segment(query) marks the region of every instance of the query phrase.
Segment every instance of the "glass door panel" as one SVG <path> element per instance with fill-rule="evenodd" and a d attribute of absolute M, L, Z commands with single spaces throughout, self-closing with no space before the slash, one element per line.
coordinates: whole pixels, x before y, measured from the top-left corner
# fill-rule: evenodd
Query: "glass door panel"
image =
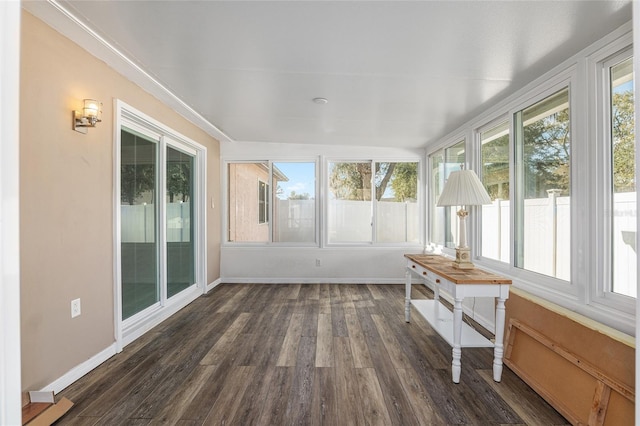
<path fill-rule="evenodd" d="M 157 193 L 158 182 L 157 163 L 157 142 L 143 136 L 136 132 L 123 129 L 121 131 L 121 198 L 120 202 L 121 218 L 121 270 L 122 292 L 122 319 L 124 320 L 159 302 L 160 296 L 158 265 L 158 241 L 157 226 L 158 216 Z"/>
<path fill-rule="evenodd" d="M 166 232 L 167 266 L 167 297 L 171 297 L 195 283 L 194 234 L 193 226 L 194 202 L 193 195 L 194 157 L 171 147 L 167 147 L 166 164 Z"/>

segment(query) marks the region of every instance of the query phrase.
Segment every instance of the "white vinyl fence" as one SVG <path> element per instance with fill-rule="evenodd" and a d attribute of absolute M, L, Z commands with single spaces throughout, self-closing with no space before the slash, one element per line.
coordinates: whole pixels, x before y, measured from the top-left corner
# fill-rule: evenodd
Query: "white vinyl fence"
<path fill-rule="evenodd" d="M 372 206 L 371 201 L 330 200 L 328 207 L 328 230 L 330 242 L 367 242 L 372 240 Z M 392 202 L 382 201 L 377 203 L 376 242 L 419 242 L 419 224 L 418 205 L 414 202 Z"/>
<path fill-rule="evenodd" d="M 570 198 L 557 196 L 552 192 L 548 198 L 525 200 L 524 229 L 524 267 L 529 270 L 566 280 L 570 280 Z M 620 193 L 614 197 L 612 244 L 614 256 L 614 290 L 619 293 L 636 297 L 637 264 L 635 251 L 636 219 L 636 193 Z M 331 200 L 328 207 L 328 222 L 329 242 L 371 242 L 371 201 Z M 299 242 L 315 242 L 315 200 L 279 200 L 276 208 L 277 220 L 274 226 L 274 241 Z M 377 242 L 419 242 L 419 220 L 417 203 L 377 202 L 378 217 Z M 482 207 L 482 256 L 507 262 L 514 239 L 510 234 L 510 201 L 496 200 L 493 204 Z M 122 242 L 155 242 L 155 205 L 142 205 L 121 205 L 121 216 Z M 167 238 L 169 242 L 190 242 L 190 203 L 168 203 L 167 208 Z M 457 228 L 457 220 L 453 219 L 452 226 Z"/>
<path fill-rule="evenodd" d="M 523 247 L 525 269 L 566 280 L 570 280 L 570 197 L 557 197 L 552 191 L 547 198 L 525 200 Z M 636 193 L 619 193 L 614 198 L 612 244 L 613 250 L 614 292 L 636 297 L 637 264 L 635 251 L 636 219 Z M 515 237 L 510 236 L 510 201 L 496 200 L 493 204 L 482 206 L 482 256 L 509 263 L 510 252 Z"/>
<path fill-rule="evenodd" d="M 155 204 L 141 204 L 139 205 L 121 205 L 121 243 L 134 243 L 155 242 Z M 177 202 L 175 203 L 168 203 L 166 212 L 167 218 L 167 242 L 189 242 L 191 233 L 190 224 L 190 204 Z"/>

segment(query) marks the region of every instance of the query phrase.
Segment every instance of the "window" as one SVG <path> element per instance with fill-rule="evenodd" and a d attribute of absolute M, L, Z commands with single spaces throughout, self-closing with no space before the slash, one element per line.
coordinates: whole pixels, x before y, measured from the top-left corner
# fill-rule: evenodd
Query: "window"
<path fill-rule="evenodd" d="M 429 218 L 430 244 L 442 247 L 452 246 L 456 235 L 447 235 L 453 214 L 435 205 L 451 164 L 451 143 L 461 139 L 458 135 L 475 134 L 472 155 L 467 155 L 467 162 L 475 167 L 493 202 L 482 207 L 479 226 L 471 229 L 470 240 L 479 243 L 478 264 L 512 277 L 515 285 L 530 293 L 629 334 L 636 332 L 637 272 L 637 208 L 633 34 L 628 25 L 626 31 L 611 40 L 601 40 L 542 76 L 537 85 L 519 91 L 461 127 L 442 143 L 446 147 L 429 155 Z"/>
<path fill-rule="evenodd" d="M 266 182 L 259 180 L 258 183 L 258 224 L 264 224 L 268 223 L 269 214 L 268 213 L 269 206 L 268 197 L 268 192 L 269 186 Z"/>
<path fill-rule="evenodd" d="M 273 195 L 273 242 L 290 243 L 316 243 L 316 162 L 300 162 L 273 162 L 273 168 L 274 184 L 276 188 Z"/>
<path fill-rule="evenodd" d="M 376 162 L 375 167 L 376 171 L 374 179 L 375 185 L 376 214 L 375 218 L 376 228 L 376 242 L 387 243 L 406 242 L 419 243 L 419 216 L 417 195 L 418 187 L 418 162 Z"/>
<path fill-rule="evenodd" d="M 264 161 L 262 162 L 235 162 L 227 164 L 228 208 L 228 242 L 239 242 L 316 243 L 316 162 L 276 162 Z"/>
<path fill-rule="evenodd" d="M 507 120 L 480 131 L 481 161 L 481 179 L 493 203 L 489 205 L 482 205 L 481 252 L 482 257 L 488 258 L 508 263 L 510 259 L 511 238 L 510 231 L 510 167 L 510 154 L 509 121 Z"/>
<path fill-rule="evenodd" d="M 515 267 L 570 281 L 570 244 L 571 240 L 570 187 L 570 133 L 569 90 L 566 88 L 515 114 L 515 150 L 516 154 L 515 167 L 516 178 L 515 185 Z"/>
<path fill-rule="evenodd" d="M 351 162 L 328 162 L 329 187 L 328 210 L 328 242 L 335 243 L 418 243 L 420 239 L 418 200 L 418 162 L 366 162 L 355 161 Z"/>
<path fill-rule="evenodd" d="M 618 56 L 607 63 L 608 79 L 608 87 L 610 154 L 611 185 L 609 189 L 612 193 L 610 222 L 609 227 L 611 234 L 609 243 L 611 255 L 611 282 L 610 291 L 624 296 L 637 297 L 637 263 L 635 251 L 635 235 L 637 230 L 636 209 L 635 151 L 634 86 L 633 57 L 628 57 L 628 52 L 623 60 Z"/>
<path fill-rule="evenodd" d="M 446 181 L 449 175 L 452 171 L 459 170 L 465 163 L 465 141 L 462 140 L 449 147 L 440 150 L 430 155 L 431 174 L 430 225 L 430 243 L 446 247 L 453 248 L 458 240 L 458 220 L 456 220 L 456 206 L 440 207 L 436 206 L 439 197 Z"/>

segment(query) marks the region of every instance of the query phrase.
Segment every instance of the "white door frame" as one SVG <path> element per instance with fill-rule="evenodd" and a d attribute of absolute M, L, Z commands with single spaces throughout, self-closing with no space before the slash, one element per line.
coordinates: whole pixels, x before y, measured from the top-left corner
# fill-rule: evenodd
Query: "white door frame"
<path fill-rule="evenodd" d="M 21 10 L 20 1 L 0 2 L 0 61 L 3 65 L 0 74 L 0 244 L 0 325 L 0 392 L 0 424 L 21 424 L 21 368 L 20 335 L 19 222 L 19 95 L 20 24 Z"/>
<path fill-rule="evenodd" d="M 176 132 L 149 116 L 116 98 L 114 105 L 115 114 L 114 127 L 115 142 L 114 147 L 114 214 L 114 331 L 116 343 L 116 352 L 120 352 L 127 345 L 198 297 L 206 292 L 206 210 L 206 167 L 207 149 L 202 145 Z M 196 284 L 169 299 L 165 299 L 166 292 L 162 288 L 160 302 L 123 321 L 121 306 L 122 289 L 121 276 L 121 246 L 120 181 L 120 132 L 123 125 L 141 130 L 145 133 L 157 135 L 161 151 L 167 146 L 176 146 L 193 153 L 195 158 L 194 187 L 194 224 L 196 229 L 195 235 L 195 272 Z M 162 152 L 159 156 L 159 164 L 165 164 Z M 165 177 L 161 176 L 159 185 L 164 186 Z M 160 223 L 164 223 L 162 208 L 160 214 Z M 159 284 L 164 285 L 165 281 L 161 279 Z"/>

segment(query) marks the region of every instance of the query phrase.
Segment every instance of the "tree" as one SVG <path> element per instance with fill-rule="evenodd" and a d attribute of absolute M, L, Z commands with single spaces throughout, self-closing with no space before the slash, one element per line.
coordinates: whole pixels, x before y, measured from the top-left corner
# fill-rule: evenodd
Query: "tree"
<path fill-rule="evenodd" d="M 167 169 L 167 192 L 169 196 L 169 202 L 173 204 L 175 195 L 181 195 L 182 202 L 187 202 L 191 192 L 191 184 L 190 179 L 191 175 L 190 168 L 190 164 L 182 162 L 175 163 L 171 163 Z"/>
<path fill-rule="evenodd" d="M 525 198 L 538 198 L 547 197 L 547 189 L 560 189 L 562 195 L 568 195 L 570 191 L 570 176 L 569 171 L 570 149 L 570 132 L 569 109 L 566 108 L 558 112 L 548 115 L 529 124 L 524 127 L 524 161 L 526 181 L 525 186 Z"/>
<path fill-rule="evenodd" d="M 121 202 L 126 202 L 130 205 L 134 205 L 136 199 L 144 193 L 150 191 L 153 199 L 153 191 L 155 184 L 155 169 L 153 165 L 149 164 L 123 164 L 121 167 Z"/>
<path fill-rule="evenodd" d="M 337 199 L 371 201 L 372 180 L 371 163 L 345 163 L 335 163 L 329 175 L 330 188 Z M 376 166 L 376 170 L 374 178 L 375 188 L 375 196 L 378 201 L 382 199 L 389 186 L 393 189 L 395 201 L 403 201 L 417 198 L 417 163 L 378 162 Z"/>
<path fill-rule="evenodd" d="M 417 200 L 417 192 L 418 172 L 417 167 L 418 163 L 396 163 L 395 174 L 393 179 L 391 182 L 391 186 L 395 194 L 396 200 L 402 202 L 409 200 Z"/>
<path fill-rule="evenodd" d="M 621 93 L 614 94 L 612 100 L 612 108 L 613 180 L 614 192 L 631 192 L 635 191 L 635 165 L 634 98 L 632 90 L 628 90 Z"/>
<path fill-rule="evenodd" d="M 290 195 L 286 198 L 289 200 L 309 200 L 310 198 L 310 194 L 307 193 L 299 194 L 294 191 L 291 191 Z"/>
<path fill-rule="evenodd" d="M 482 161 L 483 167 L 482 172 L 483 182 L 491 199 L 493 200 L 498 199 L 505 200 L 509 200 L 509 171 L 510 167 L 509 162 L 509 135 L 505 134 L 482 145 Z"/>
<path fill-rule="evenodd" d="M 335 163 L 330 175 L 329 180 L 330 188 L 336 198 L 344 200 L 362 200 L 364 201 L 371 200 L 371 163 L 351 163 L 345 162 L 343 163 Z"/>

